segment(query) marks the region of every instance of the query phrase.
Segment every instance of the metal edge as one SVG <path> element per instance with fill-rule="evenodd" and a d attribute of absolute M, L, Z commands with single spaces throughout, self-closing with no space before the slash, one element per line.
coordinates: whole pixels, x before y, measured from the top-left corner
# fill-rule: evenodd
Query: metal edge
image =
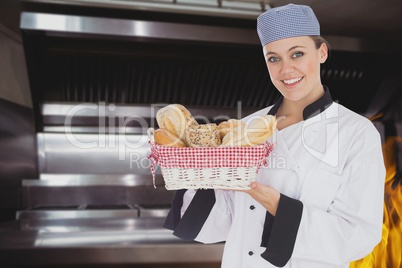
<path fill-rule="evenodd" d="M 24 2 L 42 3 L 53 4 L 91 7 L 110 8 L 116 8 L 114 9 L 125 8 L 141 11 L 156 12 L 171 13 L 195 15 L 199 15 L 211 17 L 220 17 L 244 19 L 256 19 L 264 10 L 261 9 L 261 4 L 255 6 L 260 6 L 260 10 L 251 11 L 236 9 L 232 7 L 223 8 L 217 7 L 202 7 L 194 5 L 182 5 L 174 4 L 172 0 L 169 4 L 147 2 L 131 1 L 114 1 L 84 0 L 71 1 L 65 0 L 21 0 Z M 265 4 L 266 9 L 270 8 L 269 4 Z"/>
<path fill-rule="evenodd" d="M 46 161 L 45 142 L 44 133 L 37 133 L 37 147 L 38 165 L 38 169 L 39 174 L 47 172 L 46 171 L 45 169 L 46 165 Z"/>
<path fill-rule="evenodd" d="M 102 28 L 97 32 L 92 32 L 92 34 L 98 34 L 127 37 L 135 37 L 166 40 L 166 39 L 190 41 L 204 41 L 224 43 L 252 45 L 261 45 L 255 29 L 237 28 L 224 27 L 201 25 L 194 25 L 175 23 L 167 23 L 147 21 L 120 20 L 116 19 L 96 18 L 81 16 L 77 16 L 57 15 L 60 20 L 61 16 L 74 20 L 74 18 L 83 18 L 86 25 L 95 25 L 104 20 L 114 21 L 113 23 L 123 22 L 126 26 L 124 27 L 119 26 L 116 30 L 105 32 Z M 344 36 L 326 35 L 322 35 L 329 41 L 332 50 L 356 52 L 360 52 L 399 53 L 402 45 L 402 41 L 393 39 L 386 40 L 380 39 Z M 55 24 L 50 23 L 46 23 L 46 27 L 38 28 L 32 27 L 35 21 L 33 15 L 48 16 L 57 16 L 53 14 L 22 12 L 21 17 L 21 30 L 38 30 L 49 31 L 50 35 L 54 34 L 59 36 L 63 29 L 54 28 Z M 23 0 L 29 2 L 67 4 L 67 1 L 33 0 Z M 64 29 L 68 34 L 80 34 L 84 33 L 72 28 L 68 30 Z M 127 25 L 131 25 L 132 30 L 137 28 L 137 34 L 135 31 L 128 34 L 123 31 L 127 29 Z M 147 11 L 150 9 L 142 8 L 138 9 Z M 69 23 L 71 28 L 76 23 Z M 93 19 L 95 23 L 87 23 Z M 146 29 L 145 33 L 141 32 Z"/>
<path fill-rule="evenodd" d="M 132 105 L 110 104 L 106 106 L 102 103 L 45 103 L 47 102 L 41 104 L 41 112 L 43 116 L 77 116 L 94 117 L 111 116 L 140 117 L 155 118 L 158 110 L 170 104 L 168 103 L 158 103 L 146 105 Z M 209 117 L 213 116 L 228 115 L 232 118 L 235 116 L 240 116 L 239 118 L 243 117 L 243 113 L 247 115 L 256 111 L 253 109 L 243 109 L 240 102 L 236 109 L 226 109 L 220 108 L 212 109 L 209 107 L 187 107 L 193 116 L 204 116 Z"/>
<path fill-rule="evenodd" d="M 143 129 L 144 128 L 136 127 L 81 127 L 83 126 L 77 127 L 72 126 L 68 128 L 70 129 L 72 133 L 78 133 L 76 134 L 83 133 L 81 134 L 88 133 L 106 133 L 104 134 L 116 133 L 123 134 L 121 133 L 128 134 L 143 134 L 145 133 Z M 65 133 L 66 131 L 66 127 L 64 126 L 44 126 L 44 132 L 57 133 Z"/>
<path fill-rule="evenodd" d="M 193 242 L 184 242 L 180 243 L 176 242 L 167 244 L 163 243 L 127 245 L 115 246 L 99 246 L 90 248 L 74 247 L 49 247 L 41 248 L 1 249 L 4 254 L 0 254 L 0 261 L 4 264 L 28 264 L 32 265 L 51 264 L 57 265 L 64 264 L 104 264 L 155 263 L 163 264 L 166 263 L 211 263 L 215 262 L 220 263 L 222 257 L 224 244 L 221 243 L 209 245 L 205 245 Z M 82 257 L 85 251 L 85 258 Z"/>
<path fill-rule="evenodd" d="M 256 31 L 252 29 L 227 27 L 165 22 L 149 21 L 94 17 L 70 15 L 39 13 L 33 12 L 21 12 L 21 30 L 43 31 L 49 35 L 55 35 L 59 36 L 63 34 L 67 36 L 74 36 L 74 34 L 97 36 L 123 37 L 158 40 L 166 40 L 189 41 L 238 44 L 249 45 L 257 45 L 260 43 Z"/>
<path fill-rule="evenodd" d="M 22 187 L 50 187 L 73 186 L 128 186 L 132 187 L 139 186 L 153 186 L 152 175 L 126 174 L 128 175 L 100 175 L 96 174 L 92 175 L 86 174 L 40 174 L 40 180 L 34 180 L 28 179 L 22 180 Z M 163 181 L 162 175 L 155 175 L 156 181 Z"/>
<path fill-rule="evenodd" d="M 130 209 L 120 209 L 90 210 L 26 210 L 17 212 L 17 220 L 40 220 L 63 219 L 81 219 L 106 218 L 130 218 L 139 216 L 139 212 L 137 208 Z"/>

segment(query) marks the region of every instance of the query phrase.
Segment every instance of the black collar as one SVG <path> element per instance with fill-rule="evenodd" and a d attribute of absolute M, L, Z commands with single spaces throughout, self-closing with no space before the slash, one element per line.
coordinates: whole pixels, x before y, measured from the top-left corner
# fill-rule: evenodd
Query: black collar
<path fill-rule="evenodd" d="M 324 95 L 318 99 L 314 102 L 305 107 L 303 111 L 303 120 L 306 120 L 325 111 L 333 102 L 332 98 L 329 91 L 328 87 L 324 86 Z M 270 110 L 268 113 L 270 115 L 276 115 L 277 112 L 283 100 L 283 96 L 281 95 L 279 99 Z"/>

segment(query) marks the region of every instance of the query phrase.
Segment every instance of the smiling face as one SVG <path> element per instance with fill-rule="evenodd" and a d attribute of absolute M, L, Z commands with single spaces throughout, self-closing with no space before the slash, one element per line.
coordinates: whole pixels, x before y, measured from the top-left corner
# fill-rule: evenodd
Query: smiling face
<path fill-rule="evenodd" d="M 321 96 L 323 88 L 321 83 L 320 72 L 320 64 L 326 61 L 328 54 L 328 47 L 323 43 L 319 49 L 316 48 L 315 43 L 311 37 L 307 36 L 295 37 L 278 40 L 267 44 L 263 48 L 265 59 L 267 65 L 271 80 L 275 86 L 287 100 L 297 102 L 311 102 L 317 99 Z"/>

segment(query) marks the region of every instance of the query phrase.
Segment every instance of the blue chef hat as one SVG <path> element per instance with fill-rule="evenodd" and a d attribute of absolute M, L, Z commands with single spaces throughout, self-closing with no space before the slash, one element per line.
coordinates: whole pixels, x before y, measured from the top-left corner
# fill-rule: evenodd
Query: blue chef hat
<path fill-rule="evenodd" d="M 320 35 L 320 25 L 313 11 L 309 6 L 303 5 L 288 4 L 284 6 L 273 8 L 266 11 L 257 18 L 257 30 L 262 46 L 264 46 L 269 43 L 278 40 L 292 37 L 305 36 L 316 36 Z"/>

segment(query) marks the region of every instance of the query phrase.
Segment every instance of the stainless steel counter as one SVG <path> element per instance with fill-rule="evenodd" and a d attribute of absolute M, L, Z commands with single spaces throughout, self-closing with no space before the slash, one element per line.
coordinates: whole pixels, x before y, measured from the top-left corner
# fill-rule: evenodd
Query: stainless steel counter
<path fill-rule="evenodd" d="M 174 237 L 170 231 L 162 228 L 164 219 L 162 210 L 160 208 L 157 214 L 143 213 L 143 217 L 139 217 L 135 210 L 124 210 L 74 211 L 56 211 L 45 211 L 32 213 L 26 212 L 19 213 L 19 220 L 0 224 L 0 263 L 25 265 L 62 264 L 118 264 L 159 263 L 219 263 L 223 252 L 223 244 L 204 245 L 196 242 L 187 242 Z"/>

